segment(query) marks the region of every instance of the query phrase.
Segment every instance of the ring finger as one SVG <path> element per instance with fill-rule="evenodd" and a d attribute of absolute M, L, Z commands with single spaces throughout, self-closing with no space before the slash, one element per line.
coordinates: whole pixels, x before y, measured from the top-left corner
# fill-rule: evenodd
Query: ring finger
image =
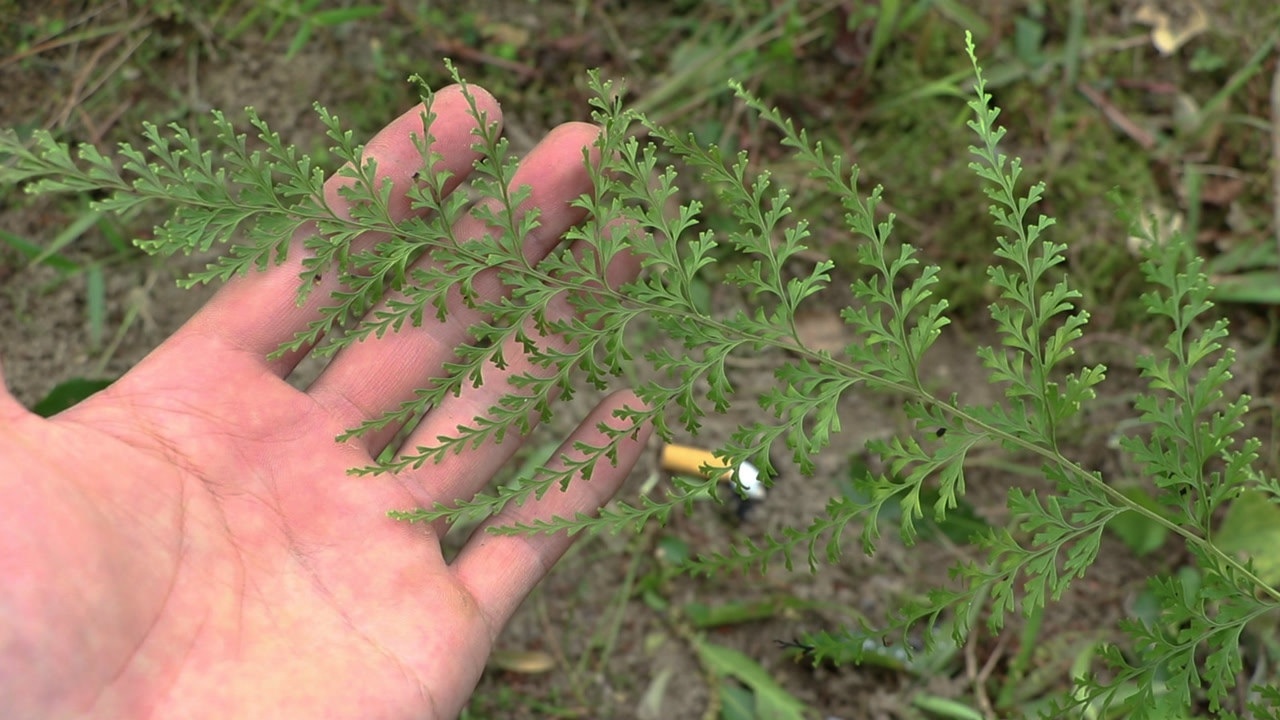
<path fill-rule="evenodd" d="M 469 327 L 483 319 L 477 311 L 466 305 L 456 285 L 449 293 L 444 324 L 436 321 L 433 312 L 426 312 L 420 325 L 366 338 L 343 348 L 307 391 L 345 427 L 354 427 L 398 407 L 433 377 L 439 377 L 458 345 L 466 339 Z M 525 257 L 531 265 L 550 253 L 566 231 L 582 218 L 583 211 L 570 203 L 592 187 L 583 162 L 583 151 L 593 145 L 599 130 L 588 124 L 573 123 L 557 127 L 526 157 L 512 179 L 512 190 L 528 185 L 531 192 L 517 212 L 539 211 L 537 227 L 522 240 Z M 483 300 L 496 300 L 505 292 L 495 269 L 478 274 L 471 285 Z M 462 242 L 496 231 L 473 212 L 461 221 L 454 234 Z M 390 426 L 360 436 L 357 442 L 372 455 L 377 455 L 399 428 Z M 428 255 L 418 262 L 431 263 Z"/>

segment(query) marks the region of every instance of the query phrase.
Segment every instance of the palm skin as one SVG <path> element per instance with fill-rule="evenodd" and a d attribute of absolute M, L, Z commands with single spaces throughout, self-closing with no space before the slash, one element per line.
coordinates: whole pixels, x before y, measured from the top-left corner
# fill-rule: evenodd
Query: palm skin
<path fill-rule="evenodd" d="M 396 430 L 339 444 L 333 440 L 342 431 L 397 405 L 447 360 L 469 317 L 461 306 L 447 324 L 432 324 L 343 349 L 304 392 L 284 381 L 304 352 L 268 362 L 267 354 L 314 318 L 327 293 L 317 292 L 301 308 L 295 303 L 300 237 L 288 264 L 231 282 L 177 333 L 109 389 L 52 419 L 37 418 L 0 390 L 0 641 L 0 703 L 7 717 L 453 717 L 473 690 L 495 637 L 520 602 L 569 545 L 565 536 L 503 537 L 477 532 L 451 563 L 444 562 L 438 540 L 447 527 L 403 524 L 386 518 L 386 511 L 455 500 L 478 491 L 519 445 L 512 439 L 395 476 L 349 477 L 347 469 L 368 464 Z M 596 136 L 588 125 L 558 127 L 525 160 L 514 184 L 530 184 L 543 225 L 525 246 L 533 259 L 545 254 L 578 217 L 567 201 L 588 189 L 580 155 Z M 493 519 L 495 523 L 592 511 L 613 494 L 638 456 L 648 432 L 643 428 L 621 448 L 618 465 Z M 400 194 L 420 162 L 409 133 L 421 133 L 420 107 L 395 120 L 367 146 Z M 456 87 L 437 95 L 435 134 L 446 165 L 462 177 L 470 167 L 473 126 Z M 529 370 L 518 361 L 477 388 L 433 410 L 408 439 L 432 438 L 469 419 L 503 392 L 503 374 Z M 612 411 L 640 401 L 621 392 L 604 401 L 567 442 L 592 439 L 599 421 L 619 424 Z M 474 87 L 471 92 L 491 120 L 499 114 L 493 99 Z M 609 270 L 619 282 L 636 271 L 630 265 Z M 336 181 L 329 182 L 328 199 L 339 206 Z M 397 213 L 410 213 L 407 201 L 397 195 Z M 466 234 L 485 231 L 476 223 L 460 229 Z M 496 278 L 479 285 L 499 293 Z"/>

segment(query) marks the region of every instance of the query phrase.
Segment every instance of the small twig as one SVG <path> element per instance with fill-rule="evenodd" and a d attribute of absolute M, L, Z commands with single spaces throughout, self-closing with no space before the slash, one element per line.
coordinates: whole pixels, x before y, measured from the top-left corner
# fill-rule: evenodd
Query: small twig
<path fill-rule="evenodd" d="M 90 84 L 89 76 L 100 60 L 102 56 L 119 44 L 123 39 L 122 35 L 115 35 L 93 53 L 84 70 L 77 74 L 73 87 L 63 108 L 45 124 L 45 129 L 64 126 L 76 108 L 100 89 L 137 50 L 150 34 L 149 30 L 144 32 L 135 40 L 95 79 Z"/>
<path fill-rule="evenodd" d="M 116 47 L 124 37 L 118 33 L 109 37 L 95 48 L 86 61 L 82 63 L 72 80 L 72 85 L 61 108 L 45 122 L 44 129 L 60 128 L 65 125 L 69 117 L 76 108 L 80 107 L 87 94 L 81 94 L 89 80 L 89 76 L 105 54 Z"/>
<path fill-rule="evenodd" d="M 591 12 L 596 21 L 614 47 L 614 54 L 626 64 L 629 74 L 640 77 L 640 72 L 631 47 L 627 45 L 616 25 L 611 18 L 611 11 L 607 12 L 600 7 L 600 3 L 592 3 Z"/>
<path fill-rule="evenodd" d="M 971 633 L 965 645 L 964 651 L 966 674 L 973 687 L 975 698 L 984 717 L 995 718 L 996 714 L 989 698 L 985 685 L 993 671 L 1007 644 L 1007 635 L 1001 633 L 991 654 L 980 669 L 977 667 L 976 646 L 979 633 Z"/>
<path fill-rule="evenodd" d="M 536 77 L 538 73 L 537 68 L 529 64 L 500 57 L 474 48 L 462 42 L 449 39 L 440 40 L 438 47 L 441 55 L 455 57 L 462 61 L 491 66 L 516 74 L 524 81 Z"/>
<path fill-rule="evenodd" d="M 133 106 L 133 101 L 127 99 L 118 104 L 116 108 L 106 115 L 100 122 L 96 122 L 84 111 L 82 106 L 77 106 L 75 111 L 79 120 L 84 126 L 87 132 L 86 143 L 96 146 L 100 146 L 110 128 L 114 126 L 128 109 Z"/>
<path fill-rule="evenodd" d="M 199 66 L 199 51 L 193 47 L 189 47 L 187 57 L 187 107 L 188 113 L 204 112 L 208 109 L 206 104 L 201 100 Z"/>
<path fill-rule="evenodd" d="M 151 311 L 152 303 L 152 292 L 160 274 L 154 266 L 146 272 L 144 283 L 128 291 L 124 304 L 126 310 L 124 316 L 107 346 L 101 353 L 93 367 L 92 376 L 102 376 L 132 327 L 140 320 L 143 333 L 155 330 L 156 322 Z"/>
<path fill-rule="evenodd" d="M 56 35 L 41 41 L 23 50 L 0 59 L 0 68 L 58 48 L 94 39 L 123 30 L 131 30 L 130 22 L 125 21 L 87 30 L 77 34 L 66 32 L 73 28 L 86 23 L 109 10 L 111 6 L 101 6 L 94 9 L 81 16 L 70 21 L 63 30 L 66 34 L 60 36 Z"/>
<path fill-rule="evenodd" d="M 1154 135 L 1131 119 L 1122 111 L 1113 104 L 1101 93 L 1084 82 L 1078 82 L 1077 88 L 1089 101 L 1097 107 L 1110 122 L 1141 146 L 1145 150 L 1153 150 L 1157 145 L 1157 141 Z"/>

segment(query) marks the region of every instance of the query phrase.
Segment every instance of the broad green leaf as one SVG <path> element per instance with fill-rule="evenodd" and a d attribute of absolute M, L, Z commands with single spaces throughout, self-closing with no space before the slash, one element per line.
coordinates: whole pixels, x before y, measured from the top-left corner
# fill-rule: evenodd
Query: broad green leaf
<path fill-rule="evenodd" d="M 680 567 L 689 561 L 692 556 L 692 551 L 687 541 L 672 534 L 664 534 L 658 541 L 655 556 L 665 565 L 671 567 Z"/>
<path fill-rule="evenodd" d="M 1270 269 L 1242 272 L 1215 278 L 1213 290 L 1210 297 L 1219 302 L 1274 305 L 1280 304 L 1280 284 L 1276 279 L 1276 269 Z"/>
<path fill-rule="evenodd" d="M 720 683 L 719 692 L 721 707 L 720 720 L 760 720 L 761 716 L 757 714 L 755 697 L 751 690 L 732 680 L 724 680 Z"/>
<path fill-rule="evenodd" d="M 922 694 L 914 696 L 911 703 L 933 717 L 949 720 L 985 720 L 983 714 L 969 705 L 953 700 L 931 695 Z"/>
<path fill-rule="evenodd" d="M 1280 506 L 1269 500 L 1267 496 L 1255 491 L 1247 491 L 1232 502 L 1216 533 L 1216 543 L 1221 550 L 1244 555 L 1253 561 L 1258 576 L 1265 582 L 1273 584 L 1280 582 Z"/>
<path fill-rule="evenodd" d="M 55 387 L 32 407 L 33 412 L 43 417 L 50 417 L 73 406 L 110 385 L 114 381 L 109 379 L 98 379 L 74 378 L 61 383 Z"/>
<path fill-rule="evenodd" d="M 1168 529 L 1162 524 L 1133 510 L 1128 510 L 1118 515 L 1107 524 L 1107 529 L 1117 535 L 1136 556 L 1141 557 L 1149 554 L 1162 546 L 1168 536 Z M 1142 488 L 1133 487 L 1122 490 L 1125 496 L 1146 508 L 1161 513 L 1161 509 L 1152 496 Z"/>
<path fill-rule="evenodd" d="M 735 678 L 754 692 L 756 700 L 756 715 L 761 718 L 769 718 L 775 720 L 804 720 L 806 706 L 777 683 L 758 663 L 739 651 L 699 639 L 696 643 L 697 650 L 703 664 L 714 673 Z"/>
<path fill-rule="evenodd" d="M 15 234 L 0 230 L 0 241 L 9 246 L 25 257 L 31 259 L 32 263 L 41 262 L 62 272 L 69 273 L 80 269 L 80 265 L 56 252 L 50 253 L 40 246 Z"/>
<path fill-rule="evenodd" d="M 777 614 L 781 608 L 781 604 L 766 600 L 749 601 L 731 600 L 726 602 L 711 604 L 696 602 L 686 604 L 683 609 L 684 614 L 693 626 L 700 629 L 738 624 L 770 618 Z"/>
<path fill-rule="evenodd" d="M 673 667 L 663 667 L 655 673 L 648 686 L 641 697 L 636 709 L 636 716 L 642 720 L 654 720 L 665 717 L 670 713 L 664 711 L 663 706 L 668 694 L 667 689 L 669 683 L 675 672 Z"/>

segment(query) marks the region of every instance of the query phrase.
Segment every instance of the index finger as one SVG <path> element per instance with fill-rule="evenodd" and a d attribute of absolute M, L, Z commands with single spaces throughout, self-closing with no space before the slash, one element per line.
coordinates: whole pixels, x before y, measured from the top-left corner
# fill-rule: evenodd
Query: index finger
<path fill-rule="evenodd" d="M 331 302 L 331 294 L 340 287 L 336 273 L 324 273 L 303 304 L 298 303 L 304 261 L 308 253 L 303 243 L 317 231 L 308 225 L 291 240 L 287 261 L 263 271 L 236 278 L 225 285 L 179 332 L 211 336 L 232 350 L 253 354 L 279 376 L 286 376 L 310 348 L 306 348 L 269 361 L 268 355 L 320 317 L 320 309 Z M 500 108 L 492 96 L 476 86 L 454 86 L 436 92 L 430 109 L 436 116 L 429 130 L 435 141 L 432 147 L 442 158 L 433 171 L 451 174 L 445 188 L 451 191 L 467 177 L 479 155 L 473 146 L 478 125 L 469 102 L 474 102 L 479 115 L 488 123 L 501 122 Z M 422 166 L 422 157 L 412 138 L 426 136 L 423 124 L 424 105 L 419 104 L 389 123 L 364 147 L 364 157 L 376 160 L 379 182 L 390 181 L 392 189 L 388 206 L 393 220 L 404 220 L 413 212 L 407 191 Z M 325 183 L 325 202 L 342 216 L 348 215 L 350 205 L 338 191 L 352 181 L 336 174 Z M 376 233 L 365 233 L 350 250 L 353 254 L 382 240 Z"/>

